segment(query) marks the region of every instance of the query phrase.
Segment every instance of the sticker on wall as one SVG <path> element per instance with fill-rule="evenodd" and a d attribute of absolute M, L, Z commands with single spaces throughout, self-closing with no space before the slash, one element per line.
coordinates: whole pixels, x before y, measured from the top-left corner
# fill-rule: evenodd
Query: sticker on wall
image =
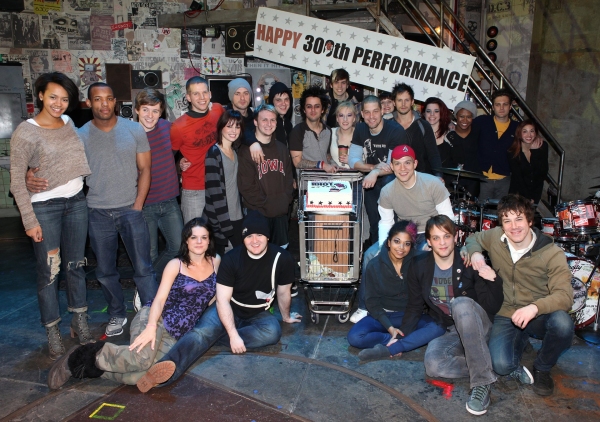
<path fill-rule="evenodd" d="M 56 11 L 60 12 L 62 7 L 62 0 L 33 0 L 33 10 L 35 14 L 42 15 L 47 15 L 49 11 Z"/>
<path fill-rule="evenodd" d="M 222 56 L 213 55 L 215 56 L 202 56 L 202 74 L 208 74 L 213 75 L 222 74 L 222 68 L 221 64 Z"/>
<path fill-rule="evenodd" d="M 127 60 L 127 40 L 123 38 L 111 38 L 111 49 L 113 53 L 113 58 L 121 60 Z"/>
<path fill-rule="evenodd" d="M 93 83 L 98 82 L 102 79 L 101 66 L 101 62 L 99 58 L 95 57 L 79 57 L 78 62 L 79 72 L 81 80 L 81 87 L 87 87 Z"/>
<path fill-rule="evenodd" d="M 143 47 L 142 43 L 138 41 L 131 41 L 127 40 L 127 57 L 128 61 L 132 62 L 134 61 L 138 61 L 142 55 Z"/>

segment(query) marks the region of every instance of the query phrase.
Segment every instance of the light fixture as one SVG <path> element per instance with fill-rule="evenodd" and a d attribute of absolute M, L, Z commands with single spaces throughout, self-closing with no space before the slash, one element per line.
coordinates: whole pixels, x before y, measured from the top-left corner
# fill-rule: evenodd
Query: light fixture
<path fill-rule="evenodd" d="M 211 26 L 209 27 L 204 27 L 203 30 L 202 36 L 206 38 L 216 38 L 220 36 L 220 28 L 217 26 Z"/>

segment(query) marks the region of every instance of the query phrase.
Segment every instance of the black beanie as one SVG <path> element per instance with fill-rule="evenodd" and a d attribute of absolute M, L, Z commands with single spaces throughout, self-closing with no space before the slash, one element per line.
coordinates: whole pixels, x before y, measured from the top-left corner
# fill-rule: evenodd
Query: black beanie
<path fill-rule="evenodd" d="M 244 219 L 243 224 L 242 234 L 242 238 L 246 237 L 253 234 L 259 234 L 269 238 L 270 234 L 269 226 L 267 218 L 265 217 L 259 212 L 255 210 L 249 210 L 247 215 Z"/>

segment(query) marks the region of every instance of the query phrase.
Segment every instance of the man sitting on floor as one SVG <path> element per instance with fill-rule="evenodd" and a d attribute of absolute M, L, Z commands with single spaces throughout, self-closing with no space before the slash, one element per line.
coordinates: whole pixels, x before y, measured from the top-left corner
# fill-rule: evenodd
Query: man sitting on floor
<path fill-rule="evenodd" d="M 417 329 L 417 324 L 423 312 L 423 304 L 427 305 L 429 315 L 446 329 L 446 333 L 429 342 L 424 360 L 427 375 L 432 377 L 453 378 L 469 377 L 472 391 L 466 406 L 469 413 L 479 415 L 485 414 L 490 403 L 490 388 L 497 378 L 493 371 L 488 344 L 494 314 L 501 308 L 503 297 L 503 283 L 490 266 L 481 265 L 477 271 L 465 266 L 455 245 L 456 228 L 453 222 L 445 215 L 438 215 L 427 220 L 425 231 L 427 242 L 433 251 L 416 257 L 407 274 L 409 300 L 400 330 L 405 335 L 432 328 Z"/>
<path fill-rule="evenodd" d="M 476 233 L 466 239 L 466 248 L 474 269 L 478 270 L 487 265 L 481 251 L 487 251 L 493 266 L 505 279 L 503 305 L 494 320 L 489 345 L 494 371 L 500 375 L 509 375 L 525 384 L 533 384 L 533 391 L 545 397 L 553 393 L 554 383 L 549 373 L 560 357 L 571 346 L 574 334 L 574 323 L 568 313 L 573 303 L 573 290 L 571 286 L 571 273 L 564 253 L 551 239 L 536 228 L 532 228 L 534 209 L 529 200 L 517 194 L 509 194 L 501 199 L 497 209 L 502 226 Z M 542 339 L 542 345 L 533 364 L 533 376 L 520 363 L 523 352 L 528 343 L 529 335 Z"/>
<path fill-rule="evenodd" d="M 300 322 L 301 315 L 294 312 L 290 313 L 291 285 L 294 279 L 294 260 L 289 252 L 275 245 L 268 243 L 269 228 L 267 219 L 257 211 L 250 211 L 244 220 L 243 230 L 244 244 L 233 249 L 222 258 L 217 277 L 216 302 L 208 308 L 196 324 L 195 328 L 184 335 L 159 362 L 172 361 L 176 366 L 174 374 L 164 385 L 172 383 L 180 376 L 215 343 L 229 346 L 233 353 L 243 353 L 247 350 L 276 344 L 281 336 L 281 327 L 276 317 L 268 311 L 276 296 L 283 321 L 289 323 Z M 155 386 L 153 366 L 138 383 L 146 384 L 149 388 Z"/>

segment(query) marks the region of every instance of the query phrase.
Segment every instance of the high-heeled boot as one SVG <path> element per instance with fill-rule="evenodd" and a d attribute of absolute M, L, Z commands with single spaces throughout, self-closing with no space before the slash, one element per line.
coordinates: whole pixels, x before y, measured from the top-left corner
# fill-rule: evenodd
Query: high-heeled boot
<path fill-rule="evenodd" d="M 55 360 L 57 359 L 65 353 L 65 350 L 60 333 L 58 324 L 46 327 L 47 339 L 48 337 L 49 355 L 50 359 Z"/>
<path fill-rule="evenodd" d="M 90 343 L 95 343 L 95 342 L 89 328 L 87 320 L 90 319 L 86 312 L 75 312 L 72 319 L 70 329 L 71 334 L 71 338 L 75 338 L 76 334 L 78 336 L 80 345 L 84 345 Z"/>

